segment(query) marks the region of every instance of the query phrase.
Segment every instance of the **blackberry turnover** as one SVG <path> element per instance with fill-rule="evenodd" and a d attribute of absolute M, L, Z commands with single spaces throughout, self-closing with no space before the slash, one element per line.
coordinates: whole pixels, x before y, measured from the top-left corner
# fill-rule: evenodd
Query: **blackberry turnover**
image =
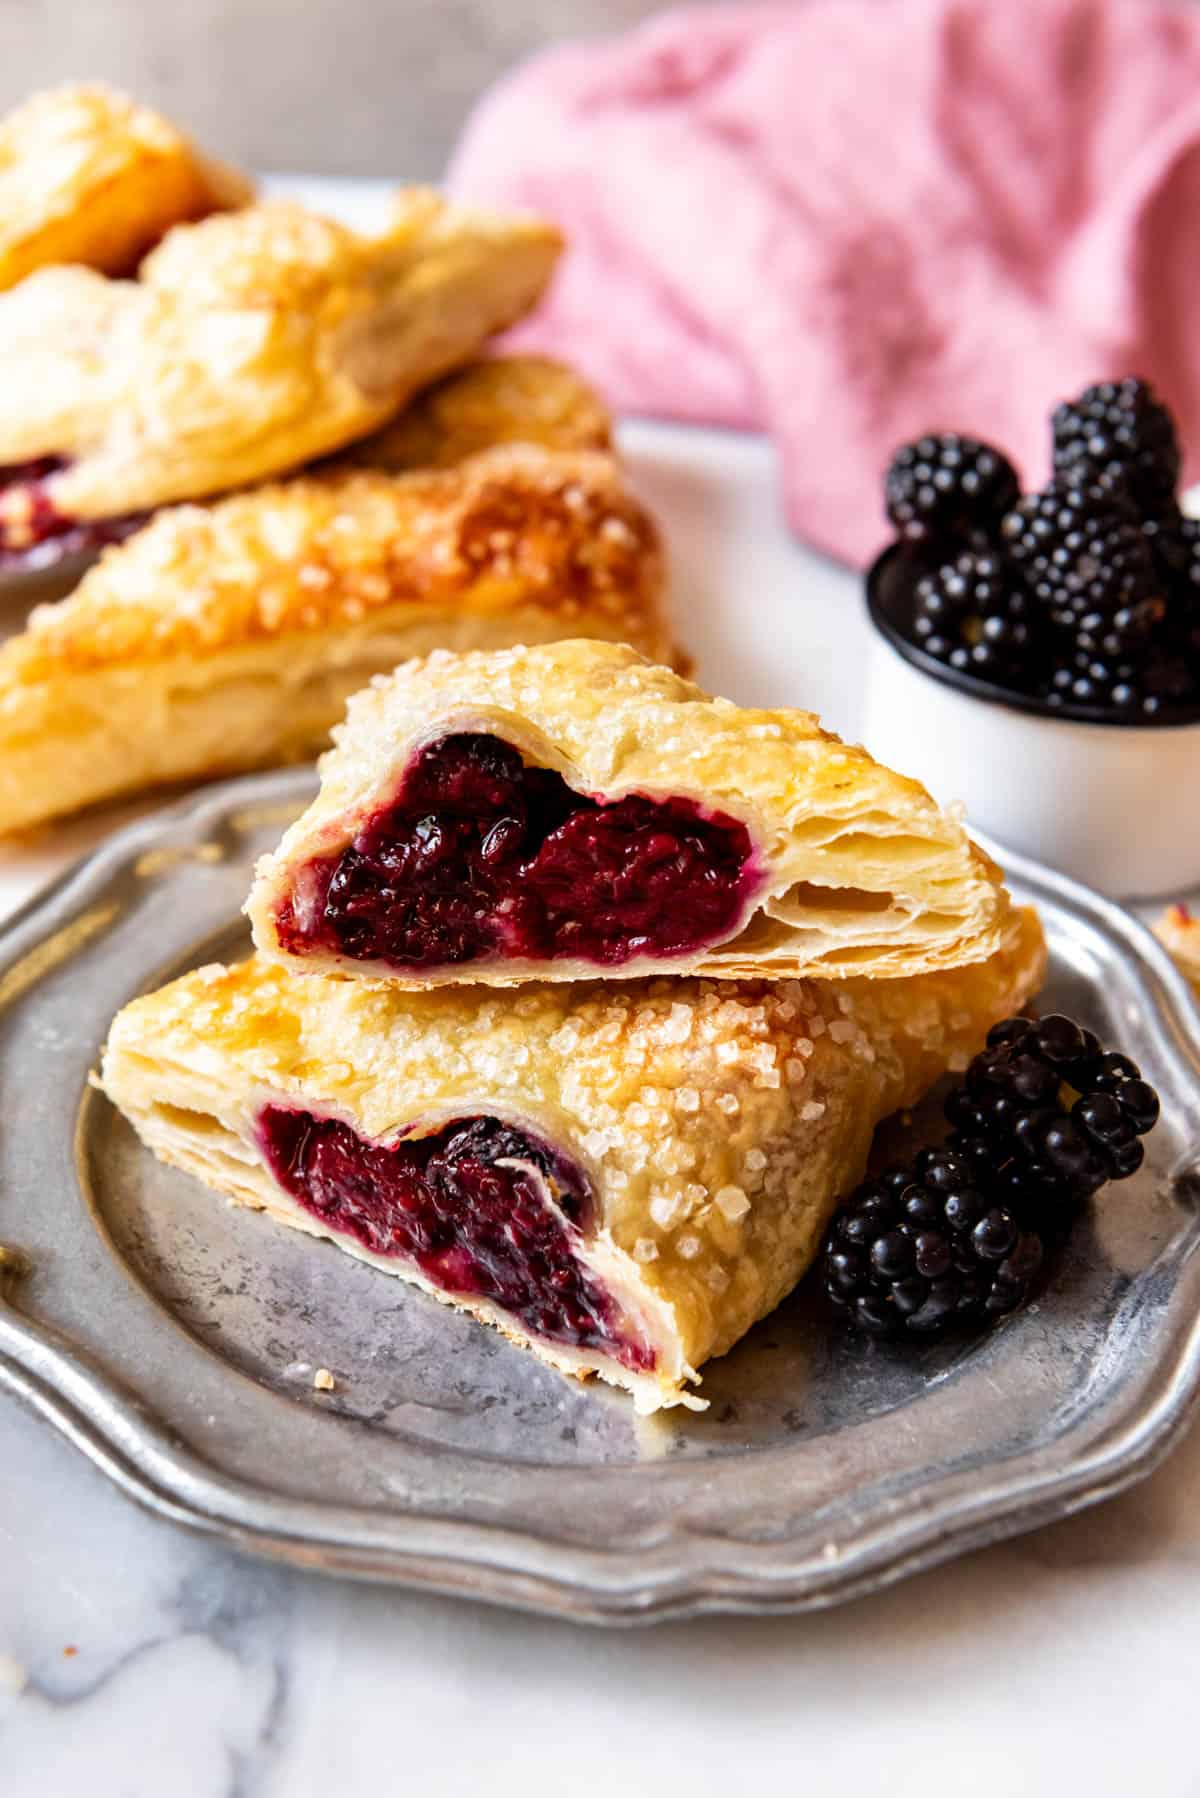
<path fill-rule="evenodd" d="M 1103 1049 L 1096 1036 L 1057 1013 L 1038 1021 L 1019 1016 L 997 1023 L 944 1104 L 953 1132 L 946 1145 L 922 1149 L 910 1164 L 893 1166 L 860 1186 L 835 1215 L 822 1248 L 822 1274 L 827 1295 L 854 1325 L 873 1335 L 930 1337 L 955 1326 L 987 1324 L 1014 1310 L 1029 1296 L 1048 1249 L 1058 1245 L 1080 1207 L 1109 1181 L 1130 1177 L 1143 1162 L 1142 1138 L 1158 1121 L 1159 1100 L 1128 1056 Z"/>
<path fill-rule="evenodd" d="M 675 655 L 660 604 L 666 575 L 658 530 L 610 455 L 511 443 L 468 455 L 456 465 L 403 473 L 345 468 L 258 487 L 207 506 L 166 507 L 128 543 L 109 552 L 64 601 L 36 609 L 24 631 L 0 647 L 0 834 L 170 780 L 201 778 L 304 758 L 325 748 L 350 696 L 372 677 L 439 643 L 490 646 L 593 636 L 630 642 L 664 660 Z M 431 425 L 422 436 L 428 450 L 450 447 Z"/>
<path fill-rule="evenodd" d="M 935 661 L 999 689 L 1092 718 L 1171 722 L 1193 714 L 1200 701 L 1200 529 L 1180 513 L 1177 495 L 1182 459 L 1172 415 L 1146 382 L 1132 378 L 1097 384 L 1056 408 L 1052 421 L 1053 473 L 1046 489 L 1020 496 L 1011 466 L 997 449 L 953 434 L 926 437 L 898 449 L 886 479 L 886 507 L 902 552 L 909 560 L 907 617 L 895 620 L 914 645 Z"/>
<path fill-rule="evenodd" d="M 538 300 L 560 252 L 558 233 L 536 219 L 495 217 L 444 204 L 427 190 L 408 190 L 398 198 L 388 230 L 369 238 L 287 202 L 262 203 L 172 228 L 140 265 L 135 279 L 114 279 L 83 265 L 39 267 L 0 296 L 0 568 L 43 567 L 58 553 L 100 547 L 155 507 L 223 493 L 292 469 L 361 439 L 391 420 L 418 390 L 474 356 L 490 335 L 515 322 Z"/>
<path fill-rule="evenodd" d="M 977 964 L 900 979 L 723 983 L 701 979 L 528 985 L 506 995 L 477 984 L 416 992 L 359 980 L 301 977 L 259 956 L 232 968 L 206 967 L 128 1005 L 114 1021 L 102 1062 L 102 1086 L 155 1153 L 240 1203 L 313 1235 L 476 1316 L 567 1374 L 596 1374 L 630 1391 L 644 1410 L 688 1402 L 702 1362 L 727 1350 L 778 1303 L 812 1263 L 836 1196 L 862 1176 L 875 1124 L 972 1052 L 992 1022 L 1022 1004 L 1040 982 L 1045 954 L 1034 914 L 1013 914 L 1001 947 Z"/>
<path fill-rule="evenodd" d="M 37 94 L 0 121 L 0 289 L 7 289 L 41 267 L 81 264 L 115 276 L 127 275 L 172 226 L 250 203 L 253 187 L 242 175 L 198 150 L 166 118 L 99 84 L 65 86 Z"/>
<path fill-rule="evenodd" d="M 981 960 L 1000 946 L 1011 924 L 1011 906 L 996 867 L 971 844 L 960 820 L 938 808 L 924 789 L 825 732 L 809 713 L 744 709 L 716 698 L 622 645 L 567 640 L 541 647 L 462 655 L 439 653 L 404 665 L 355 697 L 325 759 L 317 799 L 259 866 L 248 907 L 258 949 L 299 973 L 342 973 L 407 984 L 631 978 L 667 972 L 738 978 L 894 976 Z"/>

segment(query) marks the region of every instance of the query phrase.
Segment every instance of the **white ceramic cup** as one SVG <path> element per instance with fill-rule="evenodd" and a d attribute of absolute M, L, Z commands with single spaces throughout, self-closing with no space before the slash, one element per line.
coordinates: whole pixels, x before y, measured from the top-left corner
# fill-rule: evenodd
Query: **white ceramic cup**
<path fill-rule="evenodd" d="M 963 802 L 969 820 L 997 841 L 1114 897 L 1141 898 L 1176 894 L 1200 883 L 1200 715 L 1185 722 L 1142 725 L 1090 721 L 1060 714 L 1032 699 L 1008 694 L 950 669 L 931 672 L 932 663 L 895 629 L 887 579 L 889 551 L 868 576 L 868 609 L 873 627 L 864 723 L 864 744 L 880 761 L 920 780 L 941 803 Z"/>

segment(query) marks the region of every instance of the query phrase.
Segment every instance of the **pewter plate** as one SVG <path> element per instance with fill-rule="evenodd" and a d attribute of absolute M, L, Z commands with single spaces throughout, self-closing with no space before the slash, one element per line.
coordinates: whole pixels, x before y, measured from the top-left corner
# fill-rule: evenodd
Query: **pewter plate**
<path fill-rule="evenodd" d="M 1200 1380 L 1200 1021 L 1186 988 L 1144 928 L 1119 909 L 1008 857 L 1019 893 L 1041 905 L 1053 956 L 1047 997 L 1128 1047 L 1160 1090 L 1165 1113 L 1141 1176 L 1101 1196 L 1039 1302 L 979 1343 L 904 1349 L 833 1333 L 811 1288 L 803 1288 L 704 1377 L 708 1412 L 639 1419 L 620 1393 L 566 1382 L 493 1334 L 331 1248 L 224 1205 L 184 1175 L 158 1167 L 87 1081 L 112 1014 L 131 996 L 198 962 L 245 948 L 239 913 L 253 861 L 311 795 L 311 776 L 295 772 L 228 783 L 126 828 L 0 937 L 0 1265 L 0 1384 L 25 1399 L 133 1496 L 163 1515 L 291 1563 L 473 1596 L 597 1623 L 830 1605 L 975 1546 L 1094 1502 L 1149 1470 L 1181 1428 Z M 332 1395 L 312 1390 L 316 1366 L 335 1372 Z"/>
<path fill-rule="evenodd" d="M 35 604 L 51 602 L 63 598 L 72 591 L 86 572 L 99 558 L 99 551 L 78 552 L 46 567 L 0 569 L 0 607 L 7 608 L 19 607 L 26 608 Z"/>

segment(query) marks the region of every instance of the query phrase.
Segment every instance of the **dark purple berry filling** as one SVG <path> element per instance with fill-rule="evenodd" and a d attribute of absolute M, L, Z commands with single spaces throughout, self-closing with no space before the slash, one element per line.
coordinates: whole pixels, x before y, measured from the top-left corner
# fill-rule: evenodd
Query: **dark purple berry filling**
<path fill-rule="evenodd" d="M 419 752 L 408 767 L 396 798 L 367 821 L 344 851 L 309 862 L 297 883 L 304 899 L 285 899 L 276 916 L 282 946 L 300 955 L 315 948 L 405 969 L 457 965 L 484 958 L 545 959 L 571 957 L 613 967 L 643 956 L 669 959 L 725 939 L 736 932 L 759 881 L 746 826 L 727 814 L 707 813 L 689 799 L 629 795 L 609 803 L 578 794 L 550 769 L 526 766 L 516 748 L 490 735 L 464 734 L 445 737 Z"/>
<path fill-rule="evenodd" d="M 55 505 L 46 484 L 49 478 L 67 466 L 66 459 L 48 456 L 21 464 L 0 466 L 0 493 L 19 496 L 20 504 L 14 507 L 10 498 L 6 516 L 0 514 L 0 571 L 37 571 L 54 567 L 72 556 L 96 552 L 108 545 L 122 540 L 144 523 L 144 515 L 82 521 L 63 514 Z"/>
<path fill-rule="evenodd" d="M 366 1140 L 344 1122 L 270 1104 L 257 1121 L 260 1142 L 275 1180 L 308 1212 L 378 1256 L 398 1256 L 416 1265 L 440 1290 L 455 1296 L 481 1298 L 500 1308 L 531 1334 L 551 1342 L 602 1353 L 637 1371 L 652 1368 L 655 1354 L 574 1253 L 590 1210 L 590 1191 L 580 1168 L 531 1134 L 484 1115 L 457 1119 L 433 1134 L 383 1145 Z M 546 1205 L 531 1167 L 537 1169 L 555 1194 L 558 1213 Z"/>

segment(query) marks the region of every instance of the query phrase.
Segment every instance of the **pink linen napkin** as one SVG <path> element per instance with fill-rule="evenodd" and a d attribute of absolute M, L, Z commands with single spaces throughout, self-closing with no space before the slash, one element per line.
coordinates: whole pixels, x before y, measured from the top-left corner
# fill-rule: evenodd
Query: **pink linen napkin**
<path fill-rule="evenodd" d="M 564 225 L 572 246 L 549 300 L 515 340 L 569 358 L 623 410 L 769 430 L 780 446 L 788 517 L 803 538 L 849 560 L 862 561 L 884 541 L 879 479 L 895 444 L 929 429 L 957 428 L 998 441 L 1037 482 L 1048 464 L 1046 415 L 1052 403 L 1095 380 L 1135 371 L 1152 379 L 1173 405 L 1193 457 L 1200 451 L 1200 7 L 1134 0 L 805 0 L 672 10 L 623 37 L 553 48 L 506 77 L 478 106 L 452 164 L 449 186 L 461 198 L 532 207 Z"/>

